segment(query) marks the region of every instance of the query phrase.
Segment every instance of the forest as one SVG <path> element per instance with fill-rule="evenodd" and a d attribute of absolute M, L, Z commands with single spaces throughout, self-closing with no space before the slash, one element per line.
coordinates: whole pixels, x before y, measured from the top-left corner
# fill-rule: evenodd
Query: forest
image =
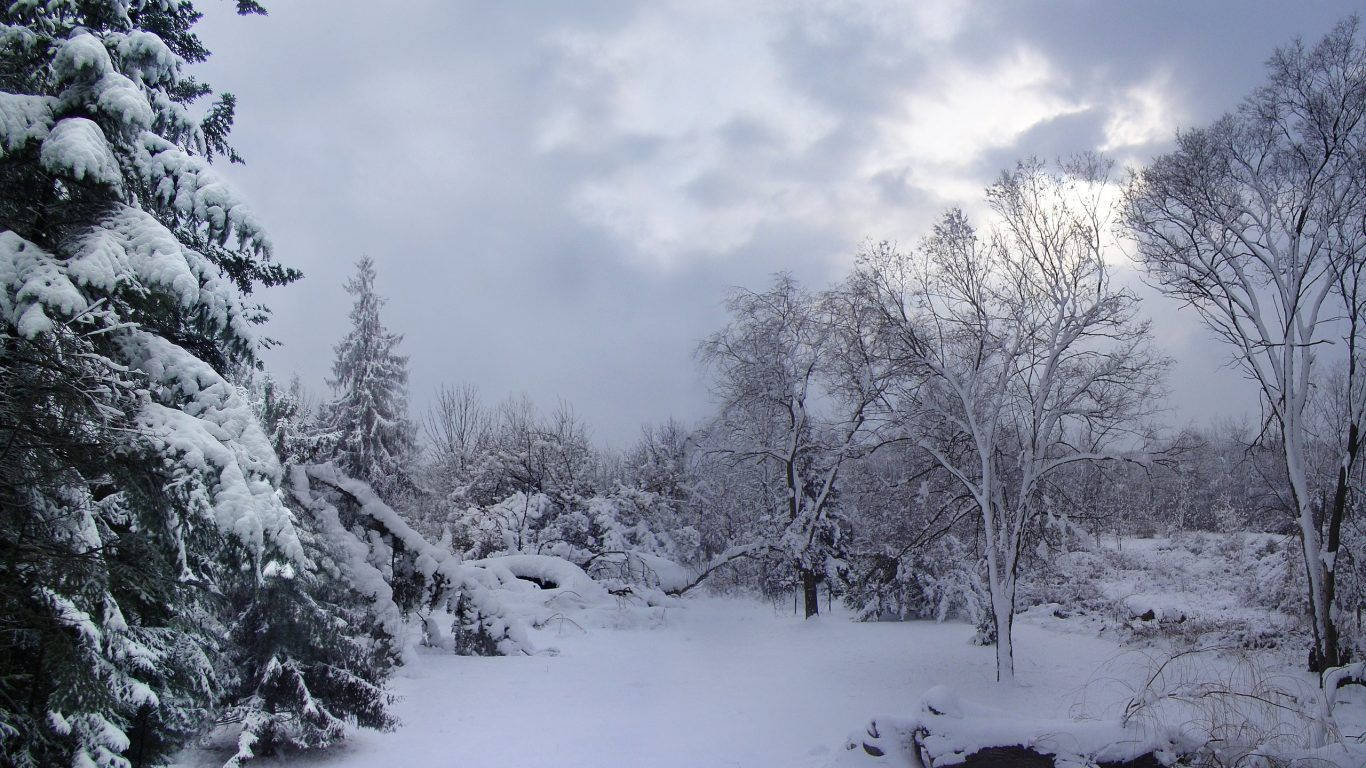
<path fill-rule="evenodd" d="M 412 392 L 404 328 L 393 324 L 385 252 L 332 253 L 333 272 L 304 275 L 223 170 L 242 160 L 230 140 L 238 100 L 196 77 L 209 56 L 191 0 L 14 0 L 0 9 L 0 725 L 0 766 L 25 767 L 500 765 L 1313 766 L 1366 766 L 1366 458 L 1366 37 L 1356 16 L 1267 52 L 1256 85 L 1205 125 L 1164 125 L 1165 149 L 1137 164 L 1084 145 L 1058 157 L 1026 154 L 1003 165 L 977 194 L 937 208 L 910 242 L 871 232 L 847 245 L 835 278 L 817 283 L 787 269 L 712 297 L 724 317 L 688 350 L 711 404 L 698 418 L 660 414 L 630 441 L 608 445 L 574 403 L 491 389 L 476 374 Z M 1170 419 L 1172 387 L 1184 374 L 1155 328 L 1149 294 L 1159 294 L 1257 396 L 1244 418 Z M 347 323 L 313 328 L 333 350 L 324 390 L 274 363 L 291 352 L 271 337 L 270 318 L 302 279 L 345 284 Z M 235 13 L 272 23 L 257 0 L 234 0 Z M 494 319 L 460 333 L 498 338 Z"/>

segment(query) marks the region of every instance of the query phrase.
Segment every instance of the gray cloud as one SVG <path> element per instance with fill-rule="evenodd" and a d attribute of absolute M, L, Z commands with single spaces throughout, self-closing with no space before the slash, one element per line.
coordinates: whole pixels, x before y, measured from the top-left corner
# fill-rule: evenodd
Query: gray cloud
<path fill-rule="evenodd" d="M 320 389 L 349 305 L 341 284 L 360 253 L 376 257 L 389 325 L 406 334 L 415 409 L 422 409 L 439 382 L 475 381 L 491 399 L 522 390 L 546 405 L 565 397 L 609 443 L 625 444 L 642 421 L 703 415 L 708 397 L 691 355 L 697 340 L 722 322 L 720 300 L 728 285 L 757 285 L 782 268 L 816 284 L 839 276 L 861 239 L 887 237 L 909 242 L 946 204 L 971 204 L 994 174 L 1023 154 L 1050 156 L 1108 145 L 1123 160 L 1140 160 L 1165 146 L 1176 126 L 1199 124 L 1230 108 L 1260 77 L 1264 57 L 1296 33 L 1315 38 L 1352 9 L 1352 4 L 1136 3 L 824 4 L 587 3 L 499 4 L 416 2 L 382 14 L 373 3 L 295 0 L 271 4 L 271 17 L 242 19 L 211 3 L 202 36 L 217 56 L 201 68 L 207 81 L 240 97 L 236 142 L 250 164 L 228 171 L 271 224 L 280 259 L 306 271 L 304 282 L 265 293 L 276 314 L 268 333 L 284 342 L 268 362 Z M 1154 296 L 1147 301 L 1164 343 L 1177 360 L 1173 384 L 1179 419 L 1240 412 L 1255 406 L 1248 386 L 1217 366 L 1225 357 L 1183 311 Z"/>

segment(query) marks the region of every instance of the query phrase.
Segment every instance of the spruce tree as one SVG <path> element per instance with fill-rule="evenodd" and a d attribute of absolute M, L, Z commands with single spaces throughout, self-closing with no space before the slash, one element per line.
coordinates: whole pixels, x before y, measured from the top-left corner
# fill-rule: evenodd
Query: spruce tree
<path fill-rule="evenodd" d="M 211 92 L 188 72 L 207 52 L 191 29 L 200 16 L 190 1 L 56 0 L 6 3 L 0 10 L 0 445 L 0 627 L 0 751 L 8 765 L 156 765 L 210 717 L 231 678 L 218 660 L 225 649 L 223 582 L 244 572 L 255 579 L 266 561 L 307 564 L 305 548 L 278 491 L 282 470 L 237 377 L 254 366 L 264 342 L 252 329 L 265 315 L 246 298 L 255 286 L 287 283 L 298 274 L 272 261 L 269 241 L 248 206 L 209 166 L 213 156 L 235 157 L 226 140 L 236 102 L 224 94 L 197 120 L 190 105 Z M 252 0 L 238 0 L 239 12 L 261 12 Z"/>
<path fill-rule="evenodd" d="M 341 469 L 350 476 L 368 483 L 384 498 L 391 501 L 409 485 L 408 461 L 414 446 L 413 429 L 407 414 L 407 357 L 396 352 L 403 336 L 388 331 L 380 319 L 380 309 L 386 301 L 375 290 L 376 273 L 373 260 L 366 255 L 357 261 L 355 275 L 347 281 L 346 288 L 355 299 L 350 315 L 352 329 L 335 348 L 331 385 L 336 396 L 328 410 L 328 424 L 337 437 L 336 458 Z"/>
<path fill-rule="evenodd" d="M 270 440 L 281 463 L 287 466 L 314 463 L 336 451 L 336 435 L 322 426 L 312 400 L 305 392 L 298 376 L 293 377 L 288 388 L 282 388 L 270 375 L 260 377 L 253 389 L 253 395 Z"/>
<path fill-rule="evenodd" d="M 393 698 L 383 687 L 396 655 L 394 642 L 376 616 L 370 599 L 356 590 L 340 575 L 337 543 L 328 541 L 316 524 L 305 516 L 300 522 L 300 533 L 313 568 L 301 569 L 285 558 L 268 561 L 260 579 L 244 579 L 235 593 L 238 616 L 229 631 L 226 659 L 238 673 L 229 688 L 226 709 L 219 717 L 221 723 L 238 730 L 237 751 L 227 765 L 232 767 L 254 757 L 329 746 L 343 739 L 349 724 L 387 730 L 396 723 L 387 710 Z"/>
<path fill-rule="evenodd" d="M 227 693 L 227 706 L 219 721 L 238 730 L 238 750 L 227 764 L 232 767 L 254 757 L 328 746 L 344 738 L 348 723 L 385 730 L 395 724 L 387 709 L 392 697 L 382 687 L 396 656 L 393 636 L 375 609 L 374 599 L 358 590 L 348 577 L 346 564 L 357 544 L 350 531 L 327 527 L 318 517 L 316 506 L 295 501 L 296 525 L 310 567 L 304 568 L 285 558 L 270 558 L 259 574 L 236 578 L 229 590 L 232 616 L 226 657 L 228 664 L 236 673 Z M 255 390 L 262 423 L 289 471 L 296 472 L 317 454 L 319 438 L 297 380 L 283 392 L 266 376 Z"/>

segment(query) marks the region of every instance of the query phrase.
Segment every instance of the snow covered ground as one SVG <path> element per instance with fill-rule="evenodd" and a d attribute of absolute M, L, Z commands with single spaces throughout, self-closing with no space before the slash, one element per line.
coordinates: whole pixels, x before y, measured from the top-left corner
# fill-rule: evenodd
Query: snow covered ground
<path fill-rule="evenodd" d="M 1023 624 L 1017 627 L 1017 687 L 1003 690 L 994 683 L 993 650 L 969 644 L 973 629 L 961 623 L 855 623 L 836 605 L 834 613 L 809 622 L 753 600 L 698 597 L 668 608 L 593 615 L 582 629 L 565 622 L 538 632 L 537 644 L 557 646 L 559 655 L 480 658 L 425 651 L 394 680 L 402 726 L 392 733 L 359 732 L 339 750 L 287 759 L 287 765 L 339 768 L 494 766 L 764 767 L 877 765 L 860 752 L 845 752 L 842 744 L 874 716 L 911 712 L 927 689 L 940 684 L 954 687 L 962 698 L 1040 716 L 1097 715 L 1128 697 L 1125 683 L 1140 676 L 1144 659 L 1105 640 Z M 205 768 L 220 764 L 224 756 L 196 751 L 182 757 L 183 768 Z"/>

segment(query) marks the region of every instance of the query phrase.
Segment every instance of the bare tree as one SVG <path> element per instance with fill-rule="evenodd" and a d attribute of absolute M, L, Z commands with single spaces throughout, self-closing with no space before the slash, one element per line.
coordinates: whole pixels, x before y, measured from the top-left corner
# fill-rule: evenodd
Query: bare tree
<path fill-rule="evenodd" d="M 1348 378 L 1357 379 L 1355 342 L 1362 309 L 1357 290 L 1366 238 L 1363 222 L 1366 202 L 1366 55 L 1352 17 L 1309 50 L 1298 40 L 1269 59 L 1269 80 L 1235 111 L 1209 127 L 1178 134 L 1177 148 L 1134 176 L 1126 196 L 1126 220 L 1139 244 L 1138 257 L 1161 289 L 1193 306 L 1216 336 L 1231 348 L 1238 367 L 1260 386 L 1267 426 L 1276 432 L 1284 462 L 1287 504 L 1299 526 L 1306 569 L 1314 644 L 1309 665 L 1317 671 L 1342 662 L 1332 611 L 1334 573 L 1348 477 L 1359 446 L 1360 407 L 1347 408 L 1341 416 L 1351 423 L 1342 446 L 1341 497 L 1317 511 L 1307 462 L 1308 412 L 1321 356 L 1339 353 L 1350 361 Z M 1333 336 L 1346 325 L 1345 344 Z"/>
<path fill-rule="evenodd" d="M 423 420 L 422 427 L 438 471 L 442 476 L 443 485 L 456 487 L 468 481 L 480 456 L 487 451 L 491 442 L 493 421 L 481 398 L 477 387 L 468 383 L 457 387 L 443 386 L 437 391 L 435 399 Z"/>
<path fill-rule="evenodd" d="M 859 353 L 860 334 L 856 319 L 843 312 L 839 295 L 815 296 L 802 289 L 790 275 L 776 275 L 772 286 L 763 293 L 736 289 L 727 300 L 732 322 L 702 343 L 698 355 L 716 374 L 714 389 L 722 403 L 721 414 L 711 430 L 728 460 L 773 465 L 781 476 L 785 518 L 773 544 L 793 562 L 801 582 L 806 617 L 818 614 L 817 587 L 825 575 L 831 535 L 828 514 L 840 469 L 846 460 L 866 449 L 859 440 L 868 422 L 869 410 L 878 397 L 880 379 L 862 370 L 871 357 Z"/>
<path fill-rule="evenodd" d="M 569 507 L 581 496 L 592 495 L 597 457 L 589 439 L 587 427 L 567 401 L 560 401 L 555 411 L 545 417 L 526 394 L 508 398 L 499 406 L 492 436 L 496 466 L 495 474 L 500 478 L 499 496 L 513 492 L 544 493 L 562 507 Z"/>
<path fill-rule="evenodd" d="M 884 346 L 895 380 L 905 438 L 917 444 L 962 485 L 980 511 L 996 635 L 998 680 L 1014 680 L 1012 625 L 1021 545 L 1047 478 L 1077 462 L 1131 458 L 1139 440 L 1134 428 L 1147 413 L 1165 364 L 1150 349 L 1147 323 L 1136 321 L 1136 297 L 1111 285 L 1104 257 L 1109 212 L 1105 204 L 1108 164 L 1094 157 L 1081 157 L 1055 172 L 1034 159 L 1003 173 L 986 195 L 999 224 L 991 239 L 983 240 L 960 210 L 948 211 L 914 256 L 883 243 L 864 251 L 849 285 L 881 319 Z"/>
<path fill-rule="evenodd" d="M 671 418 L 657 425 L 645 424 L 637 441 L 623 456 L 622 480 L 633 486 L 671 500 L 680 502 L 688 497 L 687 480 L 689 456 L 692 451 L 692 432 L 680 422 Z"/>

